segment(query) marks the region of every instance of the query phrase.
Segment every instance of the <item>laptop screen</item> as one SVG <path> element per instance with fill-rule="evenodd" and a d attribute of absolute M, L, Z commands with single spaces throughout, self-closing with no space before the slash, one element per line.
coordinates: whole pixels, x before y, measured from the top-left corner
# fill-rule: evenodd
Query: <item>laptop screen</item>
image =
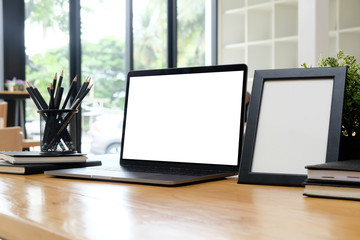
<path fill-rule="evenodd" d="M 133 160 L 209 164 L 238 166 L 243 127 L 244 101 L 247 69 L 245 64 L 234 65 L 156 70 L 130 72 L 128 76 L 121 158 Z"/>

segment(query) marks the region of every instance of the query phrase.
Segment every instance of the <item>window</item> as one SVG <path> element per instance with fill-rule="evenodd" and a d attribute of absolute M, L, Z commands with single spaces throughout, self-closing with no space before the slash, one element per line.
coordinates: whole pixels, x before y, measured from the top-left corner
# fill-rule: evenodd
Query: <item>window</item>
<path fill-rule="evenodd" d="M 66 88 L 77 73 L 83 82 L 86 77 L 92 77 L 93 89 L 82 104 L 81 120 L 76 122 L 82 124 L 82 133 L 77 132 L 77 142 L 81 142 L 82 146 L 78 150 L 83 152 L 104 153 L 114 153 L 119 151 L 119 144 L 121 133 L 121 113 L 123 109 L 126 72 L 126 63 L 133 62 L 132 69 L 149 69 L 169 67 L 169 56 L 177 59 L 172 67 L 176 67 L 214 64 L 215 55 L 214 42 L 214 18 L 213 11 L 216 1 L 166 0 L 93 0 L 82 1 L 78 0 L 63 0 L 47 1 L 25 0 L 25 13 L 26 80 L 35 84 L 39 89 L 46 89 L 46 84 L 50 83 L 55 73 L 64 70 L 64 84 Z M 26 118 L 30 125 L 30 120 L 39 121 L 34 104 L 27 104 Z M 132 24 L 130 43 L 125 41 L 126 24 Z M 131 21 L 126 22 L 126 9 L 132 9 Z M 133 49 L 132 54 L 126 56 L 126 45 Z M 169 27 L 169 19 L 175 19 L 175 25 Z M 94 139 L 102 140 L 102 143 L 95 143 Z M 169 40 L 169 34 L 177 37 Z M 169 4 L 177 7 L 170 10 Z M 131 4 L 132 8 L 128 8 L 125 4 Z M 171 49 L 170 45 L 175 47 L 175 51 Z M 115 134 L 114 129 L 120 130 Z"/>
<path fill-rule="evenodd" d="M 133 58 L 134 64 L 134 69 L 148 69 L 163 68 L 167 67 L 167 63 L 166 59 L 167 53 L 167 4 L 166 0 L 133 0 L 133 42 L 134 54 Z"/>
<path fill-rule="evenodd" d="M 121 121 L 120 117 L 123 109 L 124 100 L 125 80 L 125 1 L 113 0 L 87 0 L 81 2 L 81 75 L 85 78 L 89 76 L 92 78 L 93 87 L 89 94 L 84 100 L 82 104 L 82 151 L 95 154 L 114 153 L 118 151 L 119 147 L 121 131 Z"/>
<path fill-rule="evenodd" d="M 206 29 L 206 24 L 205 17 L 206 13 L 205 4 L 205 0 L 199 0 L 195 1 L 191 0 L 182 0 L 177 2 L 177 41 L 178 45 L 177 54 L 177 65 L 180 67 L 186 66 L 190 66 L 205 65 L 205 50 L 206 42 L 211 39 L 205 39 L 206 32 L 210 29 Z"/>
<path fill-rule="evenodd" d="M 26 72 L 26 80 L 36 86 L 42 94 L 47 102 L 50 96 L 47 93 L 47 86 L 51 83 L 56 71 L 59 75 L 62 69 L 66 75 L 63 79 L 68 79 L 69 71 L 69 0 L 46 1 L 25 0 L 25 42 L 26 64 L 25 68 Z M 29 99 L 26 106 L 27 132 L 27 137 L 38 139 L 40 132 L 39 116 L 35 105 Z M 63 81 L 63 86 L 68 88 L 68 81 Z"/>

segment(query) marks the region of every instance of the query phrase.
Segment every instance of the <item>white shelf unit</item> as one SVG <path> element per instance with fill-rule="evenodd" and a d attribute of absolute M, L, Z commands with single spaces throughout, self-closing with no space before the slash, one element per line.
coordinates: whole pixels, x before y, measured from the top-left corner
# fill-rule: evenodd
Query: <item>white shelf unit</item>
<path fill-rule="evenodd" d="M 343 50 L 347 54 L 355 56 L 360 63 L 360 16 L 359 12 L 360 6 L 360 0 L 330 0 L 329 11 L 329 55 L 334 57 L 339 50 Z"/>
<path fill-rule="evenodd" d="M 218 47 L 218 64 L 246 63 L 249 68 L 249 78 L 250 82 L 249 89 L 251 89 L 251 82 L 255 69 L 287 68 L 292 67 L 297 67 L 298 32 L 297 28 L 298 24 L 298 11 L 297 0 L 218 0 L 218 24 L 219 28 Z"/>

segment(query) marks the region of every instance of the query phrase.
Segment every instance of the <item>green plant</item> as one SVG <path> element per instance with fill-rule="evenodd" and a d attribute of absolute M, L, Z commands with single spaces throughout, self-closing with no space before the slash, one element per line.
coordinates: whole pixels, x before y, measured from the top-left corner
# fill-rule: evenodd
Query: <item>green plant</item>
<path fill-rule="evenodd" d="M 360 137 L 360 63 L 357 63 L 355 57 L 350 55 L 345 54 L 341 49 L 335 57 L 321 57 L 318 63 L 318 67 L 335 67 L 346 66 L 348 67 L 347 72 L 345 92 L 344 99 L 344 105 L 342 121 L 342 132 L 344 136 Z M 302 66 L 307 68 L 308 67 L 305 62 Z"/>

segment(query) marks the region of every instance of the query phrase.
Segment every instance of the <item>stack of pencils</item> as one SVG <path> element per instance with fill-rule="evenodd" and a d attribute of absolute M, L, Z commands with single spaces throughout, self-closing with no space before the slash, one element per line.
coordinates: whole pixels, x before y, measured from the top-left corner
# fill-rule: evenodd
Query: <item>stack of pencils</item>
<path fill-rule="evenodd" d="M 36 87 L 27 82 L 26 83 L 26 89 L 34 102 L 41 116 L 40 126 L 41 146 L 41 151 L 46 152 L 54 152 L 58 151 L 65 152 L 72 152 L 76 151 L 72 140 L 67 128 L 68 125 L 80 106 L 82 101 L 89 92 L 93 86 L 90 82 L 90 78 L 86 79 L 76 95 L 74 93 L 77 77 L 75 77 L 71 83 L 69 90 L 61 107 L 61 101 L 63 97 L 64 89 L 62 86 L 63 72 L 62 72 L 58 81 L 56 73 L 51 84 L 47 89 L 49 94 L 49 102 L 47 103 Z M 67 108 L 66 108 L 71 95 L 75 95 L 73 103 Z"/>

